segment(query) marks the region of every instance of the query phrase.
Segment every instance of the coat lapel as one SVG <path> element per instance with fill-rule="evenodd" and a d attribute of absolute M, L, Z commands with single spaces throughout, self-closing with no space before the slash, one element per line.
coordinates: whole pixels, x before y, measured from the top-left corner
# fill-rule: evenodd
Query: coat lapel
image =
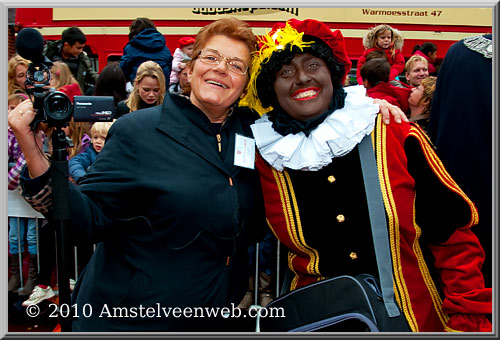
<path fill-rule="evenodd" d="M 217 151 L 217 141 L 211 129 L 210 122 L 206 116 L 187 99 L 179 96 L 171 96 L 167 93 L 163 103 L 161 117 L 159 122 L 157 128 L 201 157 L 228 175 L 231 175 L 233 169 L 228 169 L 223 162 Z"/>

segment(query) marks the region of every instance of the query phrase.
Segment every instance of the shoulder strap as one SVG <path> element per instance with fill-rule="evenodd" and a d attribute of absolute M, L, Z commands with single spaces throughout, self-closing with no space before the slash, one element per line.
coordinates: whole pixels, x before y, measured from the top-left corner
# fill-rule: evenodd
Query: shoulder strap
<path fill-rule="evenodd" d="M 361 142 L 358 147 L 364 181 L 373 238 L 379 277 L 384 303 L 389 317 L 395 317 L 400 315 L 399 309 L 395 303 L 394 298 L 394 291 L 392 277 L 392 261 L 390 251 L 385 212 L 380 185 L 375 157 L 373 150 L 373 146 L 370 133 Z"/>

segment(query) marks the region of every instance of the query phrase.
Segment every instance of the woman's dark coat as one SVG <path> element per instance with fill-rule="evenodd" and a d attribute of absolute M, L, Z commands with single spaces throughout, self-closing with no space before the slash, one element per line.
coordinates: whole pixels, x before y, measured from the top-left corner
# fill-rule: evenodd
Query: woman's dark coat
<path fill-rule="evenodd" d="M 250 123 L 256 118 L 248 112 L 236 111 L 228 118 L 221 131 L 222 153 L 218 152 L 217 140 L 208 118 L 185 98 L 167 95 L 163 105 L 130 113 L 117 120 L 109 131 L 105 147 L 78 188 L 73 186 L 70 191 L 72 223 L 77 232 L 76 239 L 89 239 L 100 242 L 95 253 L 79 279 L 71 301 L 77 305 L 80 318 L 73 323 L 73 331 L 165 331 L 230 330 L 221 318 L 199 317 L 176 318 L 171 315 L 166 318 L 162 308 L 187 307 L 219 307 L 237 305 L 244 293 L 247 285 L 247 246 L 266 231 L 259 177 L 255 170 L 233 166 L 235 133 L 251 137 Z M 159 308 L 162 316 L 149 318 L 131 317 L 113 317 L 113 307 L 120 307 L 131 314 L 135 307 L 137 314 L 141 306 Z M 92 307 L 92 317 L 84 317 L 86 304 Z"/>

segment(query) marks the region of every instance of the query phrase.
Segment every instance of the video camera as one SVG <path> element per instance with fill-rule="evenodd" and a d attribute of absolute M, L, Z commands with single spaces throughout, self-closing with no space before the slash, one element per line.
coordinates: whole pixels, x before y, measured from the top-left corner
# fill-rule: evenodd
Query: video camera
<path fill-rule="evenodd" d="M 111 96 L 74 96 L 75 104 L 74 107 L 70 99 L 64 92 L 56 91 L 50 87 L 51 74 L 50 69 L 53 64 L 43 53 L 44 40 L 40 33 L 36 30 L 32 28 L 24 28 L 19 33 L 16 40 L 16 48 L 20 56 L 31 61 L 27 70 L 27 77 L 25 84 L 27 92 L 34 97 L 33 107 L 37 112 L 30 126 L 34 131 L 40 122 L 46 123 L 51 127 L 64 127 L 69 123 L 72 117 L 76 121 L 84 122 L 107 121 L 112 121 L 115 110 L 114 98 Z"/>

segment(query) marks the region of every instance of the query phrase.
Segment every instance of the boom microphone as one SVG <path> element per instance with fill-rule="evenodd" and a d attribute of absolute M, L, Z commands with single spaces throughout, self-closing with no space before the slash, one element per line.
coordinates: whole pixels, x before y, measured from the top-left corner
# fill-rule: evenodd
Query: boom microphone
<path fill-rule="evenodd" d="M 44 40 L 42 36 L 36 29 L 30 28 L 23 28 L 18 34 L 16 40 L 16 49 L 18 54 L 22 57 L 31 61 L 33 64 L 38 65 L 48 60 L 43 54 Z"/>

